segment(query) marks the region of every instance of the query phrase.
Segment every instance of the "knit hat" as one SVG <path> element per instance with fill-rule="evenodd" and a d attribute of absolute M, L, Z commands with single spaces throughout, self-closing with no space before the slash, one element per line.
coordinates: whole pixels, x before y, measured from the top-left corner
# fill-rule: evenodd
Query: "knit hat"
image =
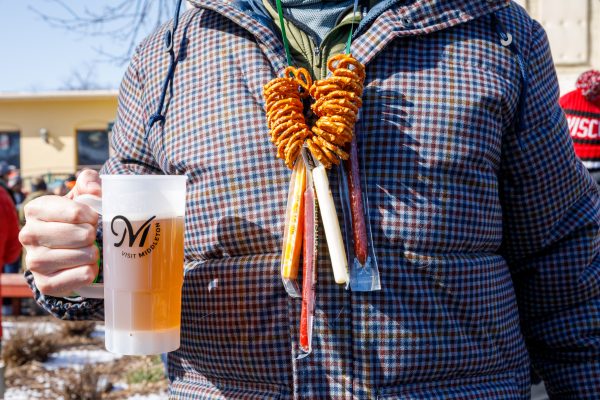
<path fill-rule="evenodd" d="M 573 141 L 576 154 L 590 171 L 600 171 L 600 71 L 595 70 L 591 70 L 582 74 L 577 81 L 576 86 L 577 89 L 562 96 L 560 100 L 560 104 L 564 111 L 567 117 L 570 133 Z"/>

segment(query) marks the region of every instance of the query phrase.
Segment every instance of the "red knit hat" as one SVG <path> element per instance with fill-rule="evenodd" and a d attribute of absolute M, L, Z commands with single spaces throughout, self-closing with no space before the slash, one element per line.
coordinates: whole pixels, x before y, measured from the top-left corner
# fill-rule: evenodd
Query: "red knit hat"
<path fill-rule="evenodd" d="M 576 85 L 577 89 L 564 95 L 560 99 L 560 104 L 564 111 L 567 117 L 570 133 L 574 143 L 575 152 L 589 170 L 600 170 L 600 71 L 592 70 L 582 74 L 577 81 Z"/>

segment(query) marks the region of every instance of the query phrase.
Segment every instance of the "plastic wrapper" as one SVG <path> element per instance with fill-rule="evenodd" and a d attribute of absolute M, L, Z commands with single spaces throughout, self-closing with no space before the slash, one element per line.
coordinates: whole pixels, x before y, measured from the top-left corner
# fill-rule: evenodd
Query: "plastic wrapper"
<path fill-rule="evenodd" d="M 302 303 L 299 340 L 300 354 L 298 358 L 306 357 L 312 350 L 312 334 L 316 295 L 317 269 L 317 251 L 318 233 L 317 204 L 312 182 L 311 173 L 307 170 L 307 176 L 306 187 L 304 195 L 304 222 L 303 245 L 303 272 L 302 295 Z M 307 157 L 303 150 L 303 156 Z"/>
<path fill-rule="evenodd" d="M 372 238 L 368 202 L 368 196 L 363 196 L 361 177 L 358 160 L 358 151 L 355 137 L 350 144 L 350 158 L 344 162 L 344 167 L 340 169 L 339 189 L 341 198 L 344 221 L 344 233 L 349 269 L 349 286 L 352 291 L 362 292 L 381 290 L 379 271 Z"/>
<path fill-rule="evenodd" d="M 349 280 L 348 269 L 348 262 L 337 213 L 330 188 L 326 168 L 317 160 L 315 160 L 315 167 L 311 172 L 318 203 L 332 266 L 335 282 L 338 284 L 347 284 Z"/>
<path fill-rule="evenodd" d="M 306 182 L 306 169 L 302 157 L 298 157 L 293 170 L 290 180 L 285 220 L 284 236 L 283 241 L 281 257 L 281 275 L 283 284 L 287 293 L 292 297 L 301 297 L 299 286 L 297 280 L 299 263 L 303 238 L 304 210 L 304 194 Z"/>

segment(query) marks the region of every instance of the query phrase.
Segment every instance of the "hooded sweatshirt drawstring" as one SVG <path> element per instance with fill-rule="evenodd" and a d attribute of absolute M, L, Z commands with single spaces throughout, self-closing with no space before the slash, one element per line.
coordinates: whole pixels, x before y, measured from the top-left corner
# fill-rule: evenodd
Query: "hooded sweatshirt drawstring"
<path fill-rule="evenodd" d="M 169 54 L 170 62 L 167 74 L 163 83 L 161 94 L 156 111 L 150 116 L 147 125 L 144 136 L 144 138 L 147 138 L 148 133 L 156 122 L 165 120 L 165 117 L 162 113 L 167 90 L 173 79 L 175 70 L 179 57 L 175 57 L 173 42 L 179 21 L 179 16 L 182 0 L 178 0 L 175 10 L 175 14 L 173 20 L 173 24 L 171 28 L 165 32 L 164 41 L 165 51 Z M 185 35 L 183 35 L 180 45 L 180 54 L 185 42 Z"/>

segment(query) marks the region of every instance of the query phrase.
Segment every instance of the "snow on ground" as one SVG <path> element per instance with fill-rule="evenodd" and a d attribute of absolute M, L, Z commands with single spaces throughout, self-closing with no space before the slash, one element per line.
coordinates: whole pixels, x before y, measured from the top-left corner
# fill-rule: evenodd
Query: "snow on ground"
<path fill-rule="evenodd" d="M 97 323 L 96 324 L 95 329 L 91 334 L 91 338 L 104 338 L 105 334 L 105 327 L 103 324 Z"/>
<path fill-rule="evenodd" d="M 10 338 L 11 334 L 20 329 L 26 329 L 31 331 L 32 327 L 32 323 L 28 322 L 2 321 L 3 340 L 6 340 Z M 59 326 L 57 323 L 47 322 L 39 322 L 35 324 L 35 331 L 42 333 L 54 333 L 59 330 Z"/>
<path fill-rule="evenodd" d="M 109 362 L 121 358 L 122 356 L 114 354 L 104 350 L 97 350 L 77 349 L 75 350 L 65 350 L 52 354 L 49 359 L 43 364 L 45 369 L 50 370 L 61 368 L 81 368 L 87 364 L 102 363 Z"/>
<path fill-rule="evenodd" d="M 145 395 L 137 394 L 127 397 L 127 400 L 167 400 L 169 395 L 165 392 L 161 393 Z M 113 392 L 118 392 L 118 391 L 127 389 L 130 386 L 124 382 L 118 382 L 113 385 Z"/>
<path fill-rule="evenodd" d="M 111 362 L 122 357 L 102 349 L 77 349 L 73 350 L 63 350 L 51 355 L 49 360 L 43 364 L 44 369 L 51 371 L 63 368 L 70 368 L 81 369 L 87 364 Z M 6 389 L 4 400 L 16 400 L 47 399 L 52 397 L 51 394 L 42 392 L 24 387 L 11 387 Z M 26 329 L 31 331 L 33 325 L 29 322 L 2 321 L 3 333 L 3 340 L 7 340 L 15 332 L 20 329 Z M 61 324 L 48 321 L 43 322 L 37 322 L 34 329 L 39 332 L 49 334 L 58 332 Z M 167 393 L 158 393 L 160 394 L 142 395 L 134 395 L 127 398 L 127 400 L 164 400 L 168 399 Z M 103 339 L 105 331 L 104 325 L 97 324 L 95 330 L 90 337 Z M 125 383 L 120 383 L 115 385 L 114 390 L 125 389 L 129 386 Z M 37 381 L 44 378 L 38 377 Z"/>
<path fill-rule="evenodd" d="M 29 390 L 25 388 L 7 388 L 5 392 L 4 399 L 7 400 L 19 400 L 40 399 L 44 397 L 43 393 L 33 390 Z"/>
<path fill-rule="evenodd" d="M 104 350 L 90 350 L 81 349 L 77 350 L 66 350 L 54 353 L 44 365 L 46 369 L 51 370 L 70 367 L 79 368 L 91 363 L 102 363 L 112 361 L 121 357 L 120 355 L 116 355 Z M 12 334 L 20 329 L 25 329 L 32 330 L 31 323 L 26 322 L 2 321 L 3 335 L 3 340 L 9 339 Z M 40 322 L 35 325 L 36 332 L 47 334 L 58 332 L 60 328 L 59 324 L 51 322 Z M 97 324 L 95 329 L 91 336 L 93 338 L 104 338 L 104 325 Z"/>

